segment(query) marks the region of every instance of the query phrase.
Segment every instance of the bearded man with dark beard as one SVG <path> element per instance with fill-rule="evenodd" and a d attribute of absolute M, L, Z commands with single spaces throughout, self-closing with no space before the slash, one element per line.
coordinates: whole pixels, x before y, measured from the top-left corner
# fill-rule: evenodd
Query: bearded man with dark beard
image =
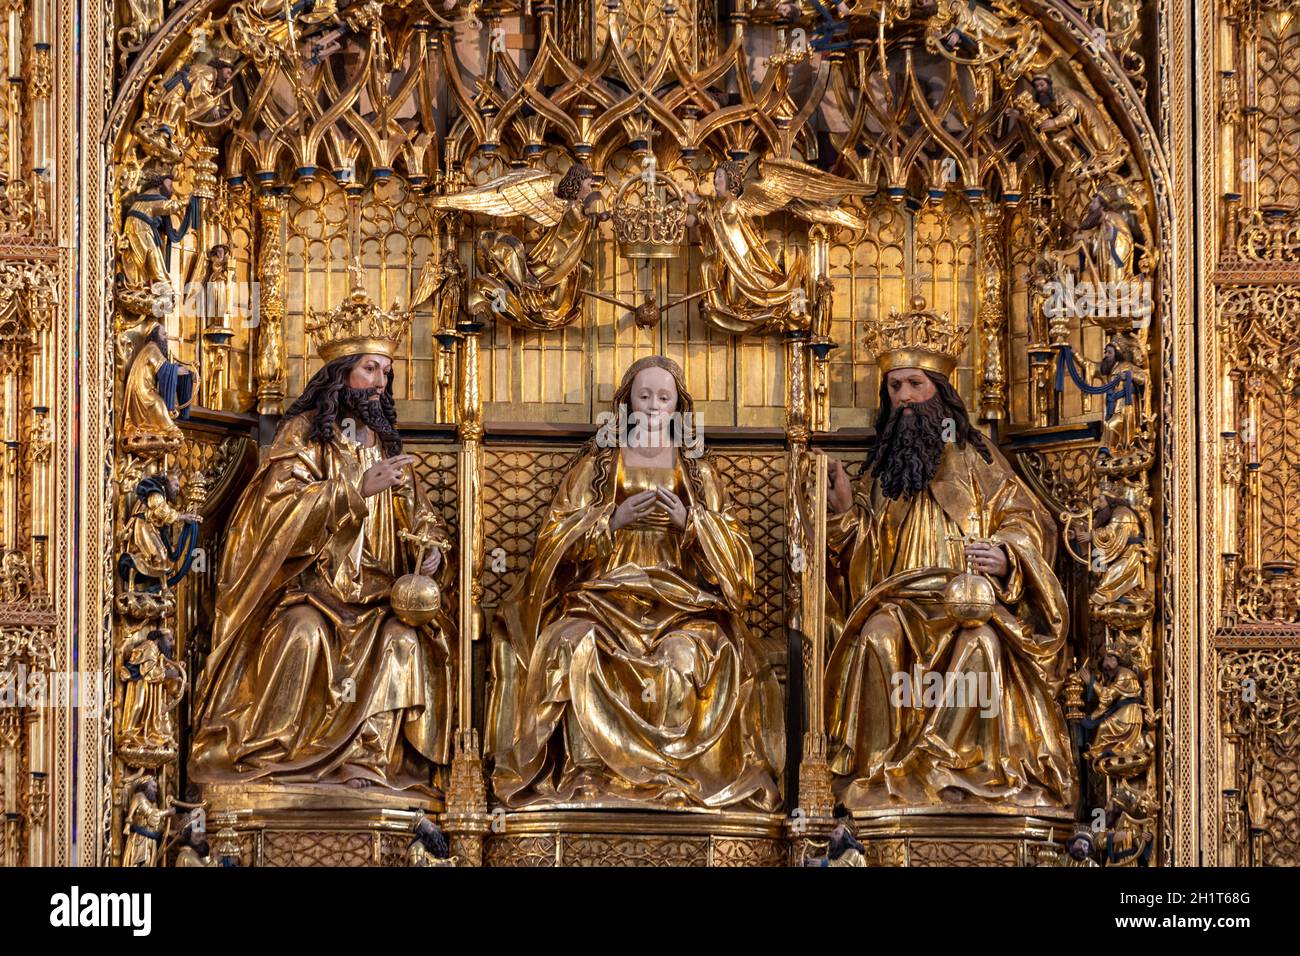
<path fill-rule="evenodd" d="M 825 681 L 829 755 L 836 798 L 853 811 L 926 808 L 940 812 L 989 812 L 990 808 L 1068 817 L 1077 792 L 1075 766 L 1058 694 L 1063 676 L 1067 604 L 1052 568 L 1057 527 L 994 446 L 971 425 L 963 402 L 949 381 L 956 354 L 912 346 L 884 352 L 877 357 L 883 376 L 875 440 L 862 479 L 853 487 L 841 463 L 831 461 L 828 532 L 828 614 L 832 644 Z M 986 622 L 972 625 L 970 615 L 953 615 L 944 590 L 963 571 L 988 579 L 996 602 Z"/>
<path fill-rule="evenodd" d="M 436 799 L 445 788 L 456 660 L 450 618 L 441 610 L 430 623 L 413 625 L 400 619 L 390 605 L 390 592 L 396 579 L 413 571 L 437 577 L 445 590 L 451 568 L 443 556 L 451 541 L 443 521 L 429 506 L 410 467 L 415 459 L 402 451 L 391 388 L 393 343 L 381 337 L 353 337 L 317 346 L 326 361 L 288 411 L 228 524 L 218 580 L 212 647 L 196 692 L 190 773 L 213 806 L 223 806 L 225 793 L 240 793 L 252 780 L 280 785 L 325 784 L 421 791 Z M 402 533 L 422 534 L 434 542 L 417 568 L 418 547 Z"/>

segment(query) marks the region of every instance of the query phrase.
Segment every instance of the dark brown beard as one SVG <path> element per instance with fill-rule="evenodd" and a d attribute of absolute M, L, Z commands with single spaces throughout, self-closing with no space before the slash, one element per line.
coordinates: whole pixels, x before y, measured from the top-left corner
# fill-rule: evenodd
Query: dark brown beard
<path fill-rule="evenodd" d="M 401 439 L 395 427 L 395 416 L 390 416 L 381 399 L 376 398 L 370 389 L 358 389 L 344 386 L 340 394 L 340 417 L 354 415 L 368 428 L 376 433 L 387 455 L 398 454 L 401 449 Z"/>
<path fill-rule="evenodd" d="M 944 407 L 938 395 L 926 401 L 909 406 L 897 406 L 892 409 L 889 420 L 878 436 L 872 473 L 880 482 L 882 493 L 890 499 L 909 498 L 927 487 L 937 471 L 944 446 Z M 905 414 L 910 407 L 912 414 Z"/>

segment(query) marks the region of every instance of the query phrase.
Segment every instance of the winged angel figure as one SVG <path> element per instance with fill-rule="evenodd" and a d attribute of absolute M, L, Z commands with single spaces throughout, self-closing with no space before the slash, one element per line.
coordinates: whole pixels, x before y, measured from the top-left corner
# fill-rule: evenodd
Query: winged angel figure
<path fill-rule="evenodd" d="M 736 333 L 808 327 L 807 266 L 803 250 L 796 248 L 785 262 L 779 262 L 766 245 L 759 219 L 782 208 L 808 222 L 862 229 L 867 224 L 840 204 L 846 197 L 868 193 L 867 185 L 839 177 L 793 159 L 766 159 L 758 162 L 759 177 L 746 184 L 744 163 L 733 160 L 722 161 L 714 170 L 714 196 L 705 197 L 689 194 L 685 201 L 696 209 L 687 217 L 687 224 L 702 226 L 703 254 L 700 287 L 712 290 L 701 303 L 701 314 L 719 328 Z"/>
<path fill-rule="evenodd" d="M 590 268 L 584 260 L 589 241 L 607 214 L 599 209 L 600 193 L 593 188 L 591 170 L 583 164 L 573 164 L 562 178 L 546 171 L 533 169 L 512 171 L 488 183 L 431 200 L 433 208 L 474 213 L 502 219 L 523 217 L 545 228 L 541 238 L 529 245 L 502 229 L 489 229 L 480 234 L 476 250 L 479 272 L 470 289 L 466 307 L 474 317 L 494 315 L 512 325 L 531 330 L 550 330 L 568 325 L 581 315 L 580 289 Z M 411 301 L 418 302 L 429 295 L 423 274 Z M 431 273 L 429 283 L 436 282 Z"/>

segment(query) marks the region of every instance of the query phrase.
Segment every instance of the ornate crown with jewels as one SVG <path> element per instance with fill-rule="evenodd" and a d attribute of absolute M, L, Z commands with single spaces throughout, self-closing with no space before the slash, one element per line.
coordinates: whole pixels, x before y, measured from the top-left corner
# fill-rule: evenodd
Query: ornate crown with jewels
<path fill-rule="evenodd" d="M 910 311 L 900 312 L 896 306 L 891 308 L 887 318 L 868 327 L 866 335 L 866 345 L 874 353 L 882 376 L 894 368 L 921 368 L 950 376 L 967 343 L 969 329 L 952 320 L 947 314 L 927 309 L 924 298 L 918 295 L 912 298 Z"/>
<path fill-rule="evenodd" d="M 616 236 L 623 258 L 676 258 L 685 241 L 687 208 L 679 189 L 671 179 L 655 173 L 653 184 L 641 176 L 633 176 L 622 185 L 613 204 L 611 216 Z M 661 188 L 665 195 L 658 194 Z"/>
<path fill-rule="evenodd" d="M 352 284 L 348 298 L 334 310 L 319 316 L 310 309 L 306 326 L 318 355 L 327 363 L 344 356 L 370 354 L 378 354 L 394 359 L 407 335 L 412 319 L 412 313 L 395 308 L 385 311 L 372 302 L 365 288 L 360 266 L 349 266 Z"/>

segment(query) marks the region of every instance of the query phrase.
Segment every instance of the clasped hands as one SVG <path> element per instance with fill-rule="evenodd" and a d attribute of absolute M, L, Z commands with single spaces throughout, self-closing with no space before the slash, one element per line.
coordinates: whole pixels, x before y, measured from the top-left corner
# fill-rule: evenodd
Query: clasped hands
<path fill-rule="evenodd" d="M 634 494 L 623 501 L 615 510 L 610 522 L 610 531 L 617 530 L 658 510 L 667 512 L 673 524 L 679 530 L 685 530 L 687 518 L 687 509 L 683 501 L 673 492 L 661 487 L 657 487 Z"/>

